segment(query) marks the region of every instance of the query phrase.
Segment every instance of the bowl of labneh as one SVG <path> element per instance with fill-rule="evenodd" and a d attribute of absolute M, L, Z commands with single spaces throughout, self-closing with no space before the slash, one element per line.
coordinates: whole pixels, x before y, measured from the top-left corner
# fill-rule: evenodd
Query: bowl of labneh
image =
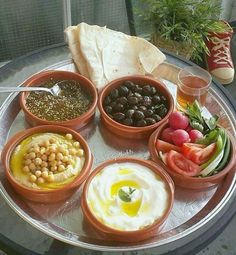
<path fill-rule="evenodd" d="M 12 137 L 8 141 L 4 147 L 1 154 L 1 158 L 7 179 L 15 191 L 23 197 L 31 201 L 47 203 L 53 203 L 64 200 L 71 196 L 80 186 L 89 174 L 92 165 L 93 159 L 91 152 L 86 142 L 79 133 L 71 129 L 65 127 L 59 126 L 44 125 L 24 130 L 17 133 Z"/>
<path fill-rule="evenodd" d="M 68 127 L 77 130 L 82 128 L 92 120 L 94 116 L 97 103 L 97 91 L 92 82 L 85 77 L 77 73 L 66 71 L 51 70 L 38 73 L 32 76 L 23 82 L 23 86 L 31 87 L 33 86 L 51 88 L 57 83 L 60 88 L 60 93 L 56 96 L 44 91 L 38 91 L 24 92 L 20 94 L 20 105 L 24 113 L 26 121 L 32 126 L 43 125 L 58 125 Z"/>
<path fill-rule="evenodd" d="M 126 76 L 112 81 L 103 88 L 99 95 L 98 106 L 101 116 L 102 123 L 113 133 L 126 138 L 134 138 L 136 139 L 149 137 L 152 132 L 167 119 L 169 115 L 174 109 L 174 103 L 172 95 L 161 81 L 146 76 L 138 75 L 134 75 L 130 76 Z"/>
<path fill-rule="evenodd" d="M 167 218 L 171 210 L 174 199 L 174 185 L 172 180 L 165 171 L 153 162 L 136 158 L 128 157 L 109 160 L 98 166 L 90 175 L 84 184 L 81 203 L 82 210 L 85 216 L 85 221 L 92 225 L 95 230 L 109 240 L 124 242 L 137 242 L 151 237 L 157 234 L 160 230 Z"/>

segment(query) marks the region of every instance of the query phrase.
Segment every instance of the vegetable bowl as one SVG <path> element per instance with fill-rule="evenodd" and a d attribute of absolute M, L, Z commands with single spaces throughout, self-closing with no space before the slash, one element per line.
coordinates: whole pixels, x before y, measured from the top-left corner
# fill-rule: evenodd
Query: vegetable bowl
<path fill-rule="evenodd" d="M 225 177 L 234 167 L 236 163 L 235 150 L 235 140 L 231 133 L 218 125 L 217 124 L 218 117 L 216 116 L 207 119 L 202 116 L 202 109 L 196 100 L 193 105 L 189 106 L 185 112 L 173 112 L 167 121 L 160 126 L 150 137 L 149 142 L 149 149 L 152 159 L 163 167 L 172 177 L 176 185 L 186 188 L 193 189 L 201 189 L 213 186 L 221 182 Z"/>

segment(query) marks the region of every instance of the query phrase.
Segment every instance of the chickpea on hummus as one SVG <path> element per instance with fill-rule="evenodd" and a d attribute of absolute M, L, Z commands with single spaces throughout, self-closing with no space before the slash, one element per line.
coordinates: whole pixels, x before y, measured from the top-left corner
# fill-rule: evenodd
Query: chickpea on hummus
<path fill-rule="evenodd" d="M 76 177 L 78 176 L 84 164 L 85 158 L 84 151 L 79 142 L 73 139 L 72 134 L 42 133 L 38 133 L 30 136 L 23 140 L 15 149 L 10 159 L 10 167 L 12 174 L 17 181 L 23 185 L 31 188 L 40 189 L 56 189 L 72 181 Z"/>

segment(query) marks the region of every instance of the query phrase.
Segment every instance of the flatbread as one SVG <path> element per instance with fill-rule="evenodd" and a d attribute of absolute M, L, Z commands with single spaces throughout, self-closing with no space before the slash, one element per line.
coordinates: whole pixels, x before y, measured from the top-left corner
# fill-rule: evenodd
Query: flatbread
<path fill-rule="evenodd" d="M 99 89 L 103 88 L 107 83 L 117 78 L 128 75 L 138 74 L 143 75 L 152 73 L 157 67 L 160 64 L 166 59 L 164 54 L 155 46 L 144 39 L 137 37 L 127 35 L 123 33 L 112 30 L 105 27 L 100 27 L 96 25 L 91 26 L 85 23 L 80 23 L 79 25 L 68 27 L 65 31 L 68 40 L 68 44 L 73 58 L 80 73 L 90 79 L 95 85 Z"/>

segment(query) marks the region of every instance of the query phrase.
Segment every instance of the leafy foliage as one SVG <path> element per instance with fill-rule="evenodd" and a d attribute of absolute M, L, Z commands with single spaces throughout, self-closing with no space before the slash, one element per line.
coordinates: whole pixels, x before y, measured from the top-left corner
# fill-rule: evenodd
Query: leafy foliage
<path fill-rule="evenodd" d="M 204 133 L 205 134 L 216 128 L 219 117 L 216 115 L 211 116 L 209 119 L 203 117 L 202 115 L 202 111 L 203 111 L 201 106 L 196 99 L 192 105 L 188 104 L 185 113 L 188 117 L 189 118 L 191 127 L 200 131 Z"/>
<path fill-rule="evenodd" d="M 223 22 L 219 22 L 218 18 L 220 13 L 221 7 L 220 1 L 206 0 L 141 0 L 143 9 L 138 11 L 142 20 L 148 22 L 152 27 L 153 32 L 168 40 L 172 40 L 189 44 L 193 49 L 193 59 L 201 59 L 201 52 L 209 53 L 204 41 L 207 40 L 210 31 L 219 32 L 225 31 L 226 27 Z"/>
<path fill-rule="evenodd" d="M 131 197 L 132 193 L 137 189 L 132 189 L 130 186 L 128 191 L 124 191 L 123 189 L 120 189 L 118 193 L 119 198 L 125 202 L 131 202 Z"/>

